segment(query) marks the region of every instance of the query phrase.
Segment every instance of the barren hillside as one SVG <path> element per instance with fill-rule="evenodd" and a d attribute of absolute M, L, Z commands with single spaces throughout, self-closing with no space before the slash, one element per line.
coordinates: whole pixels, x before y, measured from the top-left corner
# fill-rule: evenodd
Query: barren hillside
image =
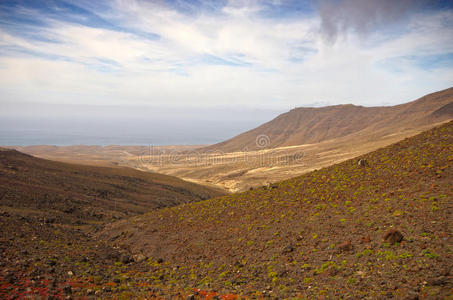
<path fill-rule="evenodd" d="M 15 150 L 0 149 L 0 204 L 3 209 L 10 210 L 28 210 L 33 214 L 38 215 L 42 214 L 58 222 L 66 221 L 83 223 L 104 221 L 144 212 L 158 208 L 207 199 L 211 197 L 221 195 L 219 191 L 184 181 L 174 177 L 153 173 L 143 172 L 123 167 L 116 168 L 87 166 L 50 161 L 24 154 Z"/>
<path fill-rule="evenodd" d="M 240 294 L 248 297 L 275 296 L 279 298 L 298 297 L 318 298 L 323 296 L 335 298 L 442 298 L 452 293 L 452 238 L 451 225 L 453 209 L 452 205 L 453 159 L 453 122 L 444 125 L 357 158 L 264 188 L 201 202 L 182 205 L 111 224 L 103 232 L 102 237 L 134 253 L 142 253 L 149 258 L 149 276 L 154 276 L 156 284 L 169 291 L 189 287 L 226 294 Z M 358 159 L 366 160 L 362 167 L 358 165 Z"/>
<path fill-rule="evenodd" d="M 412 129 L 452 118 L 451 107 L 453 100 L 453 87 L 445 90 L 427 95 L 417 100 L 405 104 L 387 107 L 367 107 L 351 105 L 340 105 L 316 108 L 297 108 L 281 115 L 269 122 L 226 141 L 200 149 L 204 151 L 218 151 L 227 152 L 253 150 L 264 148 L 272 148 L 305 144 L 312 144 L 343 137 L 353 134 L 357 134 L 383 136 L 397 130 L 408 128 Z M 268 139 L 256 140 L 265 135 Z"/>

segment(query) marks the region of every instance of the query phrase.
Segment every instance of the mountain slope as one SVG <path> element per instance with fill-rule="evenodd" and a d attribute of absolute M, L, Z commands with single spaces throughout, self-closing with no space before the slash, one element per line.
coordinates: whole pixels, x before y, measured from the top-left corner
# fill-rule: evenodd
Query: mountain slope
<path fill-rule="evenodd" d="M 268 148 L 306 144 L 311 144 L 359 133 L 369 133 L 381 135 L 390 134 L 392 130 L 404 128 L 414 128 L 429 124 L 433 124 L 453 118 L 451 113 L 442 113 L 443 106 L 446 111 L 453 101 L 453 87 L 445 90 L 427 95 L 417 100 L 405 104 L 387 107 L 366 107 L 351 105 L 340 105 L 317 108 L 297 108 L 280 115 L 271 121 L 226 141 L 200 149 L 204 151 L 217 151 L 228 152 L 260 149 L 261 146 Z M 257 138 L 263 135 L 267 136 L 266 140 L 257 145 Z M 441 111 L 436 113 L 437 109 Z"/>
<path fill-rule="evenodd" d="M 291 297 L 374 298 L 442 298 L 452 293 L 453 249 L 451 223 L 453 216 L 453 193 L 451 187 L 453 180 L 453 121 L 444 125 L 357 158 L 291 179 L 272 186 L 210 200 L 167 208 L 108 225 L 100 236 L 133 253 L 142 253 L 149 257 L 150 269 L 146 276 L 152 276 L 155 284 L 168 293 L 191 287 L 228 293 L 235 293 L 253 297 L 268 295 L 284 298 Z M 366 159 L 366 166 L 358 166 L 357 159 Z"/>
<path fill-rule="evenodd" d="M 111 284 L 118 281 L 118 264 L 124 272 L 136 272 L 138 265 L 130 264 L 130 270 L 125 270 L 122 264 L 140 260 L 132 257 L 93 237 L 93 232 L 101 228 L 101 224 L 124 217 L 143 213 L 157 208 L 166 207 L 182 203 L 203 200 L 223 193 L 169 176 L 144 172 L 126 168 L 98 167 L 57 162 L 40 159 L 12 150 L 0 148 L 0 299 L 71 299 L 102 298 L 111 298 Z M 121 299 L 130 299 L 133 295 L 124 291 L 124 287 L 116 294 L 121 294 Z"/>
<path fill-rule="evenodd" d="M 175 205 L 187 202 L 202 200 L 221 195 L 219 191 L 181 180 L 177 178 L 165 175 L 142 172 L 127 168 L 116 168 L 87 166 L 51 161 L 33 157 L 14 150 L 0 149 L 0 204 L 4 209 L 17 210 L 28 210 L 33 214 L 52 215 L 56 221 L 85 223 L 112 219 L 145 212 L 152 209 Z"/>

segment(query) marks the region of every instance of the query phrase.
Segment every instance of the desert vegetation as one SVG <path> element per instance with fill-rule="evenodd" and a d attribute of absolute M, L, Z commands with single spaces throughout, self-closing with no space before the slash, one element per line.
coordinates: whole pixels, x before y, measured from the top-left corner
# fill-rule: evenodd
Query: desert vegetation
<path fill-rule="evenodd" d="M 0 0 L 0 299 L 76 300 L 81 299 L 179 299 L 183 300 L 302 299 L 453 299 L 453 1 L 335 0 L 190 1 L 186 0 L 79 1 L 73 0 Z"/>
<path fill-rule="evenodd" d="M 189 295 L 192 288 L 228 295 L 233 294 L 246 297 L 274 296 L 279 297 L 368 297 L 372 298 L 405 297 L 443 297 L 449 295 L 452 287 L 451 279 L 451 198 L 453 122 L 360 157 L 289 180 L 280 182 L 276 188 L 263 188 L 195 203 L 186 204 L 153 212 L 106 226 L 100 236 L 134 253 L 141 253 L 148 258 L 149 274 L 157 286 L 168 294 L 183 290 Z M 367 166 L 358 166 L 358 159 L 367 159 Z"/>
<path fill-rule="evenodd" d="M 65 298 L 94 297 L 111 298 L 152 297 L 228 299 L 272 297 L 283 298 L 355 297 L 378 298 L 442 298 L 451 294 L 452 245 L 451 240 L 452 201 L 453 123 L 451 122 L 395 144 L 344 162 L 268 186 L 240 193 L 160 209 L 123 219 L 112 223 L 110 218 L 100 217 L 96 223 L 85 209 L 79 216 L 85 216 L 84 222 L 69 222 L 49 216 L 72 213 L 40 202 L 38 207 L 10 198 L 25 186 L 34 187 L 22 190 L 23 199 L 28 199 L 25 192 L 40 191 L 38 180 L 57 180 L 61 163 L 49 164 L 43 177 L 32 177 L 33 164 L 46 162 L 12 151 L 2 151 L 2 180 L 10 183 L 2 184 L 1 247 L 0 295 L 4 298 L 47 297 Z M 102 169 L 91 167 L 72 167 L 73 172 L 87 172 L 99 179 Z M 129 191 L 133 186 L 116 185 L 111 194 Z M 57 198 L 52 198 L 53 206 L 58 204 Z M 112 172 L 135 172 L 120 169 Z M 62 187 L 70 192 L 74 187 Z M 75 178 L 70 184 L 77 185 Z M 359 159 L 368 163 L 359 164 Z"/>

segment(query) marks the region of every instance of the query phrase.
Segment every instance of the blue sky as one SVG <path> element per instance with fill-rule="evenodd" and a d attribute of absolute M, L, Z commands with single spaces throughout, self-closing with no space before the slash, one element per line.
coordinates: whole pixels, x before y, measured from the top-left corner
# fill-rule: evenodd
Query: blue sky
<path fill-rule="evenodd" d="M 102 1 L 23 0 L 17 1 L 1 0 L 0 5 L 0 106 L 4 103 L 46 103 L 92 105 L 207 107 L 238 107 L 286 110 L 298 106 L 347 103 L 366 105 L 395 104 L 413 100 L 427 93 L 453 86 L 453 1 L 393 0 L 370 1 L 354 0 L 287 1 L 282 0 L 246 1 L 185 1 L 181 0 L 165 1 L 122 0 Z"/>

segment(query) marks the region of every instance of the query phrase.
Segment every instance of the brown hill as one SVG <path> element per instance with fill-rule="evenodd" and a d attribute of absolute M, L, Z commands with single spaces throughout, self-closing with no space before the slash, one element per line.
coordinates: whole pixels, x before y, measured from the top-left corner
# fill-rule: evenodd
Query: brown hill
<path fill-rule="evenodd" d="M 223 194 L 216 190 L 184 181 L 175 177 L 153 173 L 143 172 L 123 167 L 119 168 L 88 166 L 51 161 L 30 156 L 14 150 L 0 149 L 0 204 L 2 209 L 11 210 L 28 211 L 32 214 L 41 214 L 57 221 L 82 223 L 91 222 L 97 222 L 145 212 L 154 209 L 189 202 L 203 200 Z"/>
<path fill-rule="evenodd" d="M 445 115 L 450 118 L 453 118 L 453 102 L 452 102 L 443 106 L 437 110 L 433 112 L 433 115 L 437 117 L 437 116 L 441 116 Z"/>
<path fill-rule="evenodd" d="M 95 293 L 97 298 L 111 298 L 112 284 L 119 281 L 118 271 L 119 265 L 124 272 L 136 272 L 140 266 L 133 263 L 127 271 L 122 264 L 134 261 L 129 255 L 100 241 L 92 236 L 92 232 L 101 228 L 102 223 L 164 207 L 201 200 L 223 194 L 215 190 L 184 181 L 174 177 L 159 174 L 147 173 L 123 167 L 98 167 L 57 162 L 36 158 L 13 150 L 0 148 L 0 299 L 80 299 L 93 298 Z M 130 299 L 134 296 L 123 289 L 116 294 L 122 294 L 120 299 Z"/>
<path fill-rule="evenodd" d="M 266 297 L 308 299 L 324 298 L 343 299 L 355 298 L 374 299 L 443 299 L 451 294 L 453 286 L 452 236 L 453 194 L 451 187 L 453 180 L 453 121 L 436 128 L 357 158 L 263 188 L 204 201 L 167 208 L 107 225 L 101 236 L 126 250 L 148 256 L 150 269 L 146 275 L 137 275 L 136 281 L 149 277 L 167 295 L 175 295 L 179 291 L 193 288 L 254 298 Z"/>
<path fill-rule="evenodd" d="M 297 108 L 280 115 L 271 121 L 226 141 L 200 149 L 204 151 L 212 151 L 227 152 L 253 150 L 264 148 L 272 148 L 317 143 L 354 134 L 363 135 L 373 135 L 377 137 L 392 133 L 393 131 L 408 128 L 415 128 L 444 121 L 453 118 L 451 111 L 451 106 L 453 102 L 453 87 L 445 90 L 427 95 L 417 100 L 405 104 L 387 107 L 367 107 L 351 105 L 340 105 L 316 108 Z"/>

